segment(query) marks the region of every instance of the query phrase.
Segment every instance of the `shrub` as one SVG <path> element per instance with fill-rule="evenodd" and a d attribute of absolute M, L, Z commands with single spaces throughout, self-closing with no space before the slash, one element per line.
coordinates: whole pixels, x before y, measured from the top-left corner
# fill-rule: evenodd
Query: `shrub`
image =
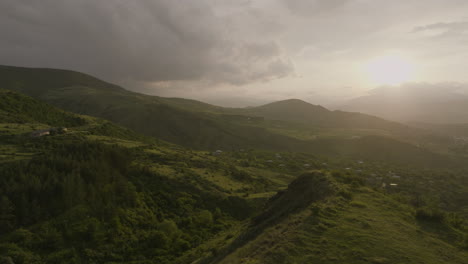
<path fill-rule="evenodd" d="M 432 222 L 441 223 L 445 221 L 446 215 L 444 212 L 438 209 L 424 208 L 420 208 L 416 210 L 416 219 L 422 221 L 428 221 Z"/>

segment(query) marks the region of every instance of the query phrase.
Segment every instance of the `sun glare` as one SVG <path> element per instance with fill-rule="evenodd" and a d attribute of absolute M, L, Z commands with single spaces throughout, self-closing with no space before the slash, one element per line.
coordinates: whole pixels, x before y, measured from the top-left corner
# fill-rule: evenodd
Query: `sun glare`
<path fill-rule="evenodd" d="M 365 69 L 368 76 L 370 80 L 376 84 L 381 85 L 398 85 L 405 82 L 411 81 L 413 77 L 414 73 L 415 67 L 414 63 L 407 59 L 399 55 L 395 54 L 390 54 L 384 56 L 378 57 L 374 59 L 367 63 Z"/>

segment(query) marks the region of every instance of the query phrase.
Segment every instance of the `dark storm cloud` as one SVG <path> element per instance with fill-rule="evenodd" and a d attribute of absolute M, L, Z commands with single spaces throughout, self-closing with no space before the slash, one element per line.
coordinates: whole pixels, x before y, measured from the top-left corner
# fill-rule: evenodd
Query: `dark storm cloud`
<path fill-rule="evenodd" d="M 292 65 L 282 54 L 281 50 L 274 41 L 268 39 L 260 41 L 233 36 L 226 22 L 230 18 L 217 15 L 210 0 L 191 1 L 173 0 L 141 0 L 137 1 L 119 0 L 100 1 L 96 0 L 1 0 L 0 5 L 0 31 L 2 38 L 0 45 L 0 64 L 44 67 L 65 68 L 91 73 L 113 81 L 138 81 L 147 82 L 185 80 L 203 80 L 236 84 L 242 84 L 286 76 L 292 72 Z M 238 4 L 247 5 L 243 1 Z"/>

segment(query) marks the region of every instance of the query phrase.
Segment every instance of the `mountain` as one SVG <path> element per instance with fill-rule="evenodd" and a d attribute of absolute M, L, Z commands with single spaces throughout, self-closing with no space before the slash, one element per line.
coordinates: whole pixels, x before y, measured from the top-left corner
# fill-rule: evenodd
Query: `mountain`
<path fill-rule="evenodd" d="M 0 87 L 22 92 L 60 108 L 79 114 L 89 115 L 109 120 L 145 135 L 187 147 L 202 150 L 218 150 L 259 149 L 279 151 L 290 151 L 329 155 L 338 155 L 372 158 L 400 163 L 404 161 L 401 153 L 408 156 L 423 157 L 417 164 L 423 166 L 460 163 L 451 157 L 432 153 L 433 149 L 419 149 L 413 145 L 433 139 L 422 132 L 397 123 L 362 114 L 333 111 L 298 100 L 290 100 L 273 103 L 258 107 L 237 109 L 219 107 L 192 100 L 176 98 L 165 98 L 135 93 L 87 75 L 72 71 L 48 69 L 37 69 L 4 66 L 0 68 Z M 386 151 L 389 146 L 394 146 L 399 146 L 400 150 Z M 434 158 L 442 162 L 433 163 Z"/>
<path fill-rule="evenodd" d="M 369 95 L 356 98 L 349 101 L 338 108 L 347 111 L 351 111 L 365 113 L 400 122 L 413 122 L 436 123 L 444 124 L 451 123 L 468 123 L 468 95 L 465 90 L 457 85 L 453 84 L 431 85 L 425 84 L 403 85 L 399 87 L 383 87 L 370 91 Z"/>
<path fill-rule="evenodd" d="M 318 127 L 335 128 L 348 128 L 371 129 L 378 129 L 391 131 L 402 130 L 408 130 L 407 126 L 393 122 L 388 121 L 380 118 L 364 114 L 339 111 L 331 111 L 321 106 L 312 104 L 296 99 L 290 99 L 271 103 L 266 105 L 239 110 L 242 113 L 255 116 L 260 116 L 272 120 L 279 120 L 302 123 Z"/>
<path fill-rule="evenodd" d="M 214 116 L 199 112 L 211 112 L 221 108 L 192 100 L 163 98 L 154 96 L 149 96 L 131 92 L 119 87 L 99 80 L 90 76 L 72 71 L 47 69 L 35 69 L 1 66 L 0 71 L 0 87 L 22 92 L 51 104 L 76 113 L 91 115 L 107 119 L 135 130 L 141 133 L 193 148 L 218 149 L 249 147 L 271 148 L 287 148 L 291 145 L 298 145 L 294 140 L 281 136 L 265 132 L 261 129 L 252 127 L 241 127 L 218 121 Z"/>
<path fill-rule="evenodd" d="M 71 113 L 19 93 L 0 89 L 0 262 L 20 264 L 33 263 L 181 263 L 360 263 L 434 263 L 463 264 L 468 257 L 467 208 L 467 178 L 462 164 L 448 163 L 444 156 L 434 154 L 405 143 L 386 138 L 384 146 L 382 137 L 365 137 L 361 139 L 318 141 L 324 146 L 314 145 L 321 156 L 297 152 L 299 148 L 281 152 L 255 149 L 237 149 L 214 153 L 185 148 L 146 136 L 99 118 Z M 32 131 L 53 129 L 64 125 L 68 130 L 37 137 L 30 136 Z M 439 163 L 441 169 L 421 169 L 413 164 Z M 362 160 L 342 156 L 337 158 L 336 153 L 361 154 Z M 391 162 L 400 157 L 400 165 Z M 379 156 L 375 162 L 371 156 Z M 307 141 L 296 141 L 306 145 Z"/>
<path fill-rule="evenodd" d="M 128 124 L 133 121 L 133 125 L 139 121 L 133 119 L 143 115 L 145 119 L 150 118 L 148 114 L 156 116 L 172 113 L 180 118 L 180 112 L 176 112 L 173 108 L 189 111 L 192 119 L 200 119 L 196 122 L 204 122 L 206 126 L 214 120 L 207 120 L 207 116 L 196 115 L 195 113 L 212 113 L 239 114 L 259 116 L 269 119 L 308 123 L 312 125 L 319 126 L 366 128 L 379 128 L 398 127 L 398 124 L 390 122 L 371 116 L 355 113 L 350 113 L 339 111 L 330 111 L 323 107 L 310 104 L 300 100 L 294 99 L 271 103 L 264 106 L 241 109 L 219 107 L 192 100 L 177 98 L 165 98 L 134 93 L 112 84 L 101 81 L 91 76 L 76 72 L 63 70 L 22 68 L 18 67 L 0 66 L 0 85 L 9 89 L 25 93 L 71 111 L 87 114 L 97 115 L 107 119 L 113 120 L 119 123 Z M 159 123 L 168 121 L 159 119 L 153 121 Z M 165 126 L 174 126 L 176 124 L 164 123 Z M 146 122 L 151 124 L 151 119 Z M 169 111 L 167 106 L 172 107 Z M 138 110 L 138 113 L 131 113 Z"/>
<path fill-rule="evenodd" d="M 266 195 L 277 190 L 289 182 L 295 169 L 284 168 L 281 174 L 254 162 L 249 153 L 216 157 L 207 152 L 194 151 L 144 136 L 101 119 L 70 113 L 16 92 L 0 90 L 0 261 L 10 263 L 134 263 L 143 260 L 148 263 L 188 263 L 210 252 L 210 247 L 188 255 L 190 248 L 199 246 L 239 225 L 252 214 Z M 66 130 L 41 136 L 30 136 L 37 129 L 52 131 L 57 126 L 66 126 Z"/>

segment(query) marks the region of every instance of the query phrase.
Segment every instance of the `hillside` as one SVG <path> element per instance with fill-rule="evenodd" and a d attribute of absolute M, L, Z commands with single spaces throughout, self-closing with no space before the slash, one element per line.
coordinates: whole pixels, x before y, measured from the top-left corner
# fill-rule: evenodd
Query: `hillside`
<path fill-rule="evenodd" d="M 190 137 L 197 133 L 197 128 L 180 127 L 189 120 L 195 120 L 191 123 L 203 123 L 204 127 L 212 127 L 217 130 L 222 126 L 213 120 L 213 116 L 205 113 L 227 114 L 232 115 L 239 114 L 247 116 L 257 116 L 272 120 L 279 120 L 304 123 L 318 127 L 351 128 L 388 130 L 405 129 L 405 126 L 367 115 L 337 111 L 330 111 L 323 107 L 310 104 L 300 100 L 294 99 L 271 103 L 263 106 L 241 109 L 226 108 L 218 107 L 192 100 L 177 98 L 165 98 L 134 93 L 84 74 L 71 71 L 47 69 L 37 69 L 2 66 L 0 70 L 0 86 L 19 91 L 74 112 L 99 116 L 138 129 L 147 129 L 146 134 L 152 133 L 160 137 L 174 140 L 180 136 L 174 136 L 171 132 L 158 130 L 146 124 L 157 123 L 167 130 L 179 130 L 179 133 L 185 133 L 184 137 Z M 141 121 L 134 118 L 148 120 L 143 127 L 136 127 Z M 189 115 L 183 122 L 173 123 L 169 120 L 176 120 L 183 119 L 185 115 Z M 169 115 L 166 121 L 160 116 Z M 233 127 L 228 127 L 224 129 L 229 131 Z M 220 133 L 227 134 L 226 131 Z M 153 122 L 152 118 L 156 118 Z"/>
<path fill-rule="evenodd" d="M 249 167 L 241 157 L 214 157 L 210 153 L 193 151 L 153 139 L 144 137 L 106 121 L 86 116 L 77 116 L 12 91 L 1 91 L 0 110 L 8 119 L 0 118 L 0 260 L 18 263 L 88 263 L 130 262 L 140 260 L 162 263 L 173 263 L 177 260 L 183 263 L 206 253 L 205 251 L 188 256 L 182 254 L 216 235 L 234 228 L 250 215 L 264 196 L 276 191 L 290 181 L 293 170 L 285 169 L 280 174 L 252 161 Z M 57 125 L 67 125 L 67 132 L 31 138 L 30 133 L 37 129 L 48 129 Z M 235 166 L 241 160 L 245 164 L 243 168 Z"/>
<path fill-rule="evenodd" d="M 303 152 L 315 154 L 354 156 L 373 158 L 374 153 L 360 151 L 368 145 L 366 137 L 378 137 L 382 140 L 374 140 L 373 148 L 382 152 L 393 139 L 397 146 L 404 147 L 399 151 L 394 151 L 386 157 L 388 162 L 401 162 L 400 154 L 417 156 L 422 152 L 409 145 L 422 144 L 430 146 L 435 140 L 439 146 L 421 151 L 431 156 L 431 151 L 444 152 L 445 138 L 436 138 L 399 124 L 364 115 L 329 110 L 297 100 L 278 102 L 257 108 L 235 109 L 218 107 L 191 100 L 172 98 L 164 98 L 134 93 L 84 74 L 62 70 L 25 68 L 2 66 L 0 70 L 0 87 L 23 92 L 53 105 L 75 113 L 89 115 L 106 119 L 150 137 L 154 137 L 187 147 L 202 150 L 216 150 L 256 149 Z M 450 158 L 437 154 L 442 163 L 451 164 Z M 420 163 L 424 166 L 433 166 L 432 158 Z M 340 144 L 354 146 L 346 150 L 334 146 Z"/>
<path fill-rule="evenodd" d="M 403 125 L 394 122 L 390 122 L 379 118 L 363 114 L 338 111 L 331 111 L 321 106 L 309 104 L 309 103 L 296 99 L 291 99 L 272 103 L 258 107 L 254 107 L 240 110 L 239 111 L 249 115 L 260 116 L 272 120 L 277 120 L 297 122 L 312 125 L 317 127 L 340 128 L 380 129 L 390 131 L 409 129 Z"/>
<path fill-rule="evenodd" d="M 146 135 L 163 139 L 178 144 L 194 148 L 213 149 L 219 149 L 246 148 L 253 147 L 269 149 L 290 149 L 300 145 L 298 141 L 293 139 L 267 132 L 263 129 L 254 127 L 240 126 L 220 121 L 211 115 L 200 113 L 196 111 L 188 111 L 183 109 L 206 109 L 210 110 L 219 108 L 191 100 L 162 98 L 134 93 L 83 74 L 69 71 L 45 69 L 33 69 L 2 66 L 0 70 L 0 87 L 23 92 L 36 98 L 75 113 L 90 115 L 107 119 L 130 128 Z"/>
<path fill-rule="evenodd" d="M 452 171 L 441 170 L 423 171 L 387 163 L 318 156 L 293 152 L 273 152 L 250 149 L 213 153 L 192 150 L 147 137 L 97 118 L 69 113 L 15 92 L 1 90 L 0 111 L 7 119 L 0 119 L 0 260 L 9 263 L 194 263 L 291 263 L 309 261 L 325 261 L 337 263 L 390 263 L 406 260 L 416 263 L 462 263 L 466 256 L 466 229 L 464 220 L 468 213 L 466 206 L 466 174 L 454 166 Z M 67 125 L 67 132 L 32 138 L 29 134 L 36 129 L 50 128 L 57 125 Z M 381 188 L 381 183 L 397 181 L 400 187 L 392 189 Z M 395 180 L 389 171 L 400 174 L 401 179 Z M 406 243 L 397 244 L 402 237 Z"/>
<path fill-rule="evenodd" d="M 303 175 L 293 182 L 286 191 L 273 197 L 259 217 L 263 221 L 254 220 L 237 242 L 211 263 L 378 263 L 419 263 L 424 264 L 435 263 L 466 263 L 467 253 L 460 250 L 460 244 L 466 243 L 458 228 L 454 228 L 450 222 L 435 218 L 426 218 L 414 213 L 414 209 L 407 204 L 397 202 L 394 196 L 360 186 L 351 187 L 352 197 L 345 191 L 338 189 L 344 187 L 330 177 L 319 173 Z M 264 227 L 265 222 L 270 224 Z"/>

